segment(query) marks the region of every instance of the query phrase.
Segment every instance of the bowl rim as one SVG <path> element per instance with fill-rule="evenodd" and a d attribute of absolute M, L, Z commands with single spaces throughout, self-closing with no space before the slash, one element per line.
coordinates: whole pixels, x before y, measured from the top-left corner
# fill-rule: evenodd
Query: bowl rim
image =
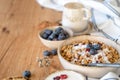
<path fill-rule="evenodd" d="M 47 27 L 43 29 L 38 32 L 38 36 L 39 38 L 49 42 L 59 42 L 64 41 L 72 37 L 74 36 L 72 35 L 74 35 L 72 30 L 68 28 L 66 28 L 63 26 L 50 26 L 52 27 Z M 57 40 L 59 41 L 55 40 L 57 41 L 52 41 L 42 38 L 41 33 L 42 35 L 42 32 L 46 29 L 54 29 L 59 27 L 62 27 L 66 32 L 66 30 L 70 30 L 68 31 L 70 32 L 67 31 L 67 32 L 69 35 L 70 37 L 66 39 L 62 40 Z M 70 35 L 69 32 L 71 33 Z"/>
<path fill-rule="evenodd" d="M 64 70 L 58 70 L 54 72 L 53 72 L 44 79 L 46 80 L 50 75 L 60 72 L 66 72 L 64 71 L 69 72 L 74 72 L 74 73 L 79 75 L 85 79 L 87 77 L 81 73 L 75 72 L 77 71 L 63 69 Z"/>
<path fill-rule="evenodd" d="M 93 36 L 89 35 L 81 35 L 81 36 L 77 36 L 69 39 L 65 41 L 59 46 L 57 51 L 58 55 L 58 57 L 60 57 L 69 64 L 72 65 L 76 66 L 77 67 L 91 68 L 93 69 L 94 67 L 94 69 L 97 68 L 107 68 L 105 69 L 110 68 L 115 68 L 113 67 L 105 67 L 104 65 L 104 67 L 90 66 L 85 66 L 79 65 L 72 63 L 71 63 L 65 59 L 63 57 L 60 52 L 61 48 L 63 45 L 64 44 L 69 40 L 74 39 L 78 37 L 84 37 L 82 36 L 92 37 L 102 38 L 110 41 L 120 47 L 120 45 L 119 45 L 113 41 L 109 39 L 99 36 L 95 36 L 91 35 Z M 120 56 L 120 54 L 118 51 L 119 55 L 119 58 Z M 60 58 L 58 59 L 60 60 Z M 119 59 L 118 62 L 120 59 L 120 58 Z M 101 42 L 102 42 L 102 41 L 101 40 Z M 103 43 L 104 43 L 104 42 L 103 41 Z M 116 48 L 116 50 L 117 50 L 117 49 Z M 60 61 L 60 62 L 61 62 L 62 61 Z"/>

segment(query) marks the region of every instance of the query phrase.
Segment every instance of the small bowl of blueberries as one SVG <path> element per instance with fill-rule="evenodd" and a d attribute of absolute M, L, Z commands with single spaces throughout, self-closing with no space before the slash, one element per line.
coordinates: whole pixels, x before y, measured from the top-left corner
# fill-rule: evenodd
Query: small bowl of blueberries
<path fill-rule="evenodd" d="M 51 27 L 48 27 L 39 32 L 39 37 L 42 43 L 46 46 L 52 49 L 55 49 L 59 47 L 59 45 L 60 45 L 67 39 L 72 37 L 73 35 L 73 31 L 71 29 L 65 28 L 62 26 L 55 26 Z"/>

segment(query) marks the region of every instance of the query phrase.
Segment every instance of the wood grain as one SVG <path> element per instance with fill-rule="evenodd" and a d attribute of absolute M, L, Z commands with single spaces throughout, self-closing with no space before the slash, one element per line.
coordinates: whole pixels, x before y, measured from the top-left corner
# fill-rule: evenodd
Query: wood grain
<path fill-rule="evenodd" d="M 38 37 L 38 32 L 45 26 L 41 27 L 39 26 L 42 21 L 46 21 L 55 22 L 61 19 L 61 13 L 53 10 L 51 9 L 44 8 L 38 5 L 38 3 L 34 0 L 0 0 L 0 80 L 1 80 L 4 78 L 11 76 L 22 76 L 22 72 L 25 70 L 29 70 L 32 72 L 32 76 L 31 79 L 34 80 L 44 80 L 44 79 L 48 74 L 46 73 L 44 68 L 42 68 L 38 67 L 38 63 L 36 62 L 36 58 L 37 56 L 41 58 L 43 57 L 42 54 L 42 52 L 48 48 L 43 45 L 40 41 Z M 47 68 L 49 73 L 62 69 L 62 67 L 59 61 L 57 56 L 53 56 L 53 61 L 50 67 Z"/>

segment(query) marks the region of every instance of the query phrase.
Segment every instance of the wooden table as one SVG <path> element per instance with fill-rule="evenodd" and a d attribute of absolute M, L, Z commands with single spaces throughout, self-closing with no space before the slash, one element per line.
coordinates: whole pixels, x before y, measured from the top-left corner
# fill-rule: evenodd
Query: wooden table
<path fill-rule="evenodd" d="M 46 20 L 47 21 L 55 22 L 61 19 L 61 13 L 53 10 L 44 8 L 39 5 L 38 4 L 35 0 L 0 0 L 0 80 L 1 80 L 4 78 L 12 76 L 22 76 L 22 72 L 25 70 L 30 70 L 32 74 L 31 79 L 34 80 L 44 80 L 44 78 L 49 74 L 46 74 L 45 69 L 39 67 L 37 62 L 36 61 L 36 57 L 40 57 L 41 58 L 43 57 L 42 53 L 43 51 L 48 49 L 48 48 L 44 46 L 41 42 L 38 37 L 38 32 L 43 28 L 38 27 L 38 26 L 41 22 Z M 49 72 L 49 73 L 62 69 L 62 67 L 59 61 L 57 56 L 55 56 L 51 59 L 53 59 L 53 62 L 49 68 L 48 66 Z"/>

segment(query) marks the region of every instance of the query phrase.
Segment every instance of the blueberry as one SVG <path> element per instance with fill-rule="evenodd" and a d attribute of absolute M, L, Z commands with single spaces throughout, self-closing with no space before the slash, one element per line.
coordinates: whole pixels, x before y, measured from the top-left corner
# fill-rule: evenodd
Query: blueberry
<path fill-rule="evenodd" d="M 31 76 L 31 72 L 26 70 L 26 71 L 23 72 L 23 77 L 25 78 L 29 78 Z"/>
<path fill-rule="evenodd" d="M 87 44 L 86 48 L 88 48 L 92 49 L 92 44 Z"/>
<path fill-rule="evenodd" d="M 90 54 L 93 55 L 97 54 L 97 51 L 94 49 L 90 49 Z"/>
<path fill-rule="evenodd" d="M 99 50 L 101 48 L 100 44 L 97 44 L 93 45 L 94 49 Z"/>
<path fill-rule="evenodd" d="M 43 37 L 41 38 L 47 39 L 49 35 L 45 33 L 44 32 L 41 36 Z"/>
<path fill-rule="evenodd" d="M 58 37 L 58 40 L 62 40 L 66 39 L 65 35 L 62 33 L 60 33 Z"/>
<path fill-rule="evenodd" d="M 43 52 L 43 55 L 46 56 L 50 56 L 51 54 L 51 52 L 47 50 Z"/>
<path fill-rule="evenodd" d="M 61 27 L 59 27 L 55 29 L 55 33 L 57 34 L 62 33 L 60 32 L 64 29 Z"/>
<path fill-rule="evenodd" d="M 43 32 L 49 35 L 54 31 L 47 29 Z"/>
<path fill-rule="evenodd" d="M 52 39 L 56 38 L 56 34 L 54 32 L 47 38 L 50 40 L 54 40 Z"/>
<path fill-rule="evenodd" d="M 58 32 L 54 32 L 54 33 L 57 37 L 60 33 Z"/>
<path fill-rule="evenodd" d="M 57 53 L 57 49 L 54 49 L 50 52 L 54 55 L 58 54 Z"/>
<path fill-rule="evenodd" d="M 53 39 L 49 37 L 46 39 L 52 41 Z"/>
<path fill-rule="evenodd" d="M 67 39 L 69 36 L 69 35 L 65 30 L 61 30 L 61 33 L 63 33 Z"/>
<path fill-rule="evenodd" d="M 59 32 L 66 34 L 68 33 L 64 30 L 62 30 Z"/>
<path fill-rule="evenodd" d="M 66 39 L 70 37 L 69 34 L 66 34 Z"/>

